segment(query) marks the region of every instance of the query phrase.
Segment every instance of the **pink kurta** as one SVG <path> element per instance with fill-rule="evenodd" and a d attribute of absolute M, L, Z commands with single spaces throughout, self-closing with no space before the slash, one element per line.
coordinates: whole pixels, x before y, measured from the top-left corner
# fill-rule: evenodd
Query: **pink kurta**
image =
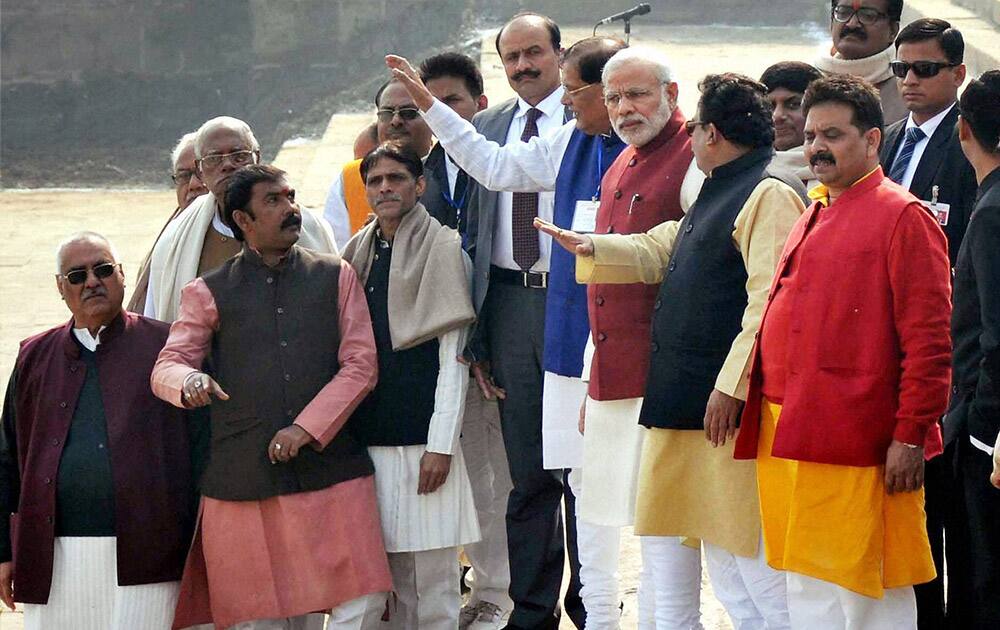
<path fill-rule="evenodd" d="M 392 586 L 382 539 L 372 476 L 336 484 L 322 490 L 278 496 L 258 501 L 225 501 L 204 497 L 198 526 L 184 572 L 174 629 L 207 622 L 223 628 L 248 620 L 290 617 L 326 610 L 366 594 L 390 591 Z M 330 442 L 375 383 L 377 360 L 367 303 L 353 268 L 342 261 L 339 285 L 340 370 L 294 420 L 323 446 Z M 153 393 L 177 406 L 183 406 L 181 387 L 186 376 L 201 366 L 220 321 L 213 295 L 200 278 L 183 288 L 179 314 L 152 374 Z"/>

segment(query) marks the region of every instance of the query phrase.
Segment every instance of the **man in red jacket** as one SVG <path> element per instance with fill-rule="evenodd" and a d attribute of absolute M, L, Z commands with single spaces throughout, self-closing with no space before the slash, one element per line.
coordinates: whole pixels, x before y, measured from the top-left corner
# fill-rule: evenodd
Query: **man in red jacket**
<path fill-rule="evenodd" d="M 912 586 L 934 578 L 934 570 L 924 523 L 923 460 L 942 451 L 938 420 L 947 406 L 950 371 L 949 319 L 951 310 L 947 244 L 940 227 L 916 198 L 882 174 L 878 152 L 884 123 L 876 89 L 862 79 L 843 76 L 816 81 L 805 91 L 805 154 L 821 184 L 809 194 L 815 201 L 793 230 L 782 254 L 764 313 L 735 457 L 757 459 L 763 536 L 769 565 L 787 571 L 788 608 L 792 627 L 916 627 L 916 609 Z"/>

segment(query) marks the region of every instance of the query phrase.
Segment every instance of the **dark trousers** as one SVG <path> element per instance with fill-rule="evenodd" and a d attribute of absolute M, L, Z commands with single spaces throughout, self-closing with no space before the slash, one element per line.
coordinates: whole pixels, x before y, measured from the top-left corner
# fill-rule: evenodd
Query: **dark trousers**
<path fill-rule="evenodd" d="M 531 629 L 558 628 L 559 600 L 565 558 L 562 510 L 564 491 L 563 470 L 544 470 L 542 456 L 542 431 L 543 343 L 546 290 L 492 282 L 482 311 L 491 357 L 493 374 L 497 384 L 506 390 L 506 398 L 500 402 L 501 423 L 513 487 L 509 497 L 506 517 L 510 571 L 510 594 L 515 606 L 508 623 L 513 627 Z"/>
<path fill-rule="evenodd" d="M 983 630 L 1000 628 L 1000 525 L 1000 491 L 990 484 L 989 476 L 992 471 L 992 457 L 971 444 L 968 435 L 963 432 L 957 435 L 946 451 L 954 465 L 954 483 L 949 490 L 954 499 L 950 504 L 952 512 L 947 521 L 946 555 L 948 563 L 948 600 L 945 628 Z"/>
<path fill-rule="evenodd" d="M 917 606 L 919 630 L 941 630 L 947 627 L 945 609 L 945 541 L 947 537 L 949 576 L 949 600 L 954 601 L 962 579 L 955 575 L 951 564 L 955 561 L 952 537 L 959 535 L 951 523 L 954 511 L 950 504 L 958 498 L 953 495 L 955 481 L 954 448 L 952 443 L 944 453 L 927 462 L 925 466 L 925 506 L 927 529 L 932 555 L 938 576 L 931 582 L 914 586 Z"/>

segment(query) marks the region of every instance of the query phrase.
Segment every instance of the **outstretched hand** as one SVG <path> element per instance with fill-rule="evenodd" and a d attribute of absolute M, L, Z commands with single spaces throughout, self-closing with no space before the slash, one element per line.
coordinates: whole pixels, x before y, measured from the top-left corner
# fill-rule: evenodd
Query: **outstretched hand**
<path fill-rule="evenodd" d="M 407 91 L 416 106 L 422 111 L 426 111 L 434 104 L 434 97 L 424 84 L 416 70 L 412 66 L 404 57 L 389 54 L 385 58 L 385 62 L 394 77 Z"/>
<path fill-rule="evenodd" d="M 555 242 L 574 255 L 586 257 L 594 255 L 594 249 L 593 240 L 587 235 L 578 233 L 560 228 L 554 224 L 537 217 L 534 220 L 534 227 L 543 233 L 550 235 Z"/>

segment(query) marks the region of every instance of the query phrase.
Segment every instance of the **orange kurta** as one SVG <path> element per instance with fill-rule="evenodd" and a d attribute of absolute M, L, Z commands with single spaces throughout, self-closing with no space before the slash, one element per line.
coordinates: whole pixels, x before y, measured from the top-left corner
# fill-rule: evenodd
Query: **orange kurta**
<path fill-rule="evenodd" d="M 884 486 L 884 465 L 861 467 L 813 463 L 773 457 L 771 453 L 776 428 L 780 418 L 781 406 L 765 399 L 762 405 L 757 460 L 757 470 L 765 554 L 769 565 L 776 569 L 791 571 L 836 584 L 868 597 L 882 598 L 883 590 L 927 582 L 936 576 L 926 531 L 923 490 L 887 495 Z"/>

